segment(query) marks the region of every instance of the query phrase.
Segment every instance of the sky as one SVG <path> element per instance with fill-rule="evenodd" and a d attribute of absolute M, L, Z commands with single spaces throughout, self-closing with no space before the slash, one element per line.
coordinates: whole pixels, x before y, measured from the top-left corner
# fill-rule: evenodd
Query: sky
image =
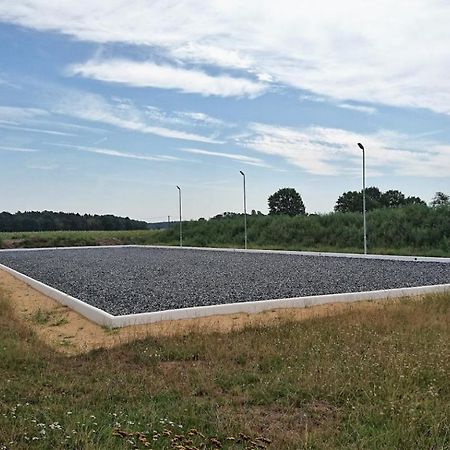
<path fill-rule="evenodd" d="M 230 0 L 89 0 L 1 0 L 0 13 L 0 211 L 44 210 L 121 215 L 155 222 L 178 217 L 178 184 L 183 194 L 183 219 L 207 218 L 225 211 L 242 211 L 242 171 L 246 173 L 247 207 L 267 213 L 267 197 L 281 187 L 293 187 L 301 194 L 308 213 L 331 211 L 340 193 L 361 189 L 361 151 L 356 144 L 361 141 L 366 148 L 367 186 L 398 190 L 430 201 L 436 191 L 450 192 L 450 4 L 445 0 L 382 0 L 375 2 L 356 1 Z"/>

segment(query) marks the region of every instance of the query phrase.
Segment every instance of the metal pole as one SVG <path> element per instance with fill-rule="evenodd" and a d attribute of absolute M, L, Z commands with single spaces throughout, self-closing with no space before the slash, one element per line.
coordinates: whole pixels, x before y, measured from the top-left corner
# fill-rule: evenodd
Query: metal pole
<path fill-rule="evenodd" d="M 244 234 L 245 244 L 245 248 L 246 250 L 248 246 L 247 231 L 247 222 L 246 203 L 246 179 L 245 174 L 243 171 L 239 171 L 243 177 L 243 196 L 244 216 Z"/>
<path fill-rule="evenodd" d="M 365 189 L 366 191 L 365 184 L 365 150 L 364 146 L 360 143 L 358 143 L 359 148 L 362 150 L 362 184 L 363 188 L 362 192 L 363 202 L 363 222 L 364 244 L 364 254 L 367 254 L 367 239 L 366 218 L 366 204 Z"/>
<path fill-rule="evenodd" d="M 179 220 L 180 238 L 180 247 L 184 246 L 183 245 L 182 236 L 182 201 L 181 188 L 178 186 L 176 186 L 179 192 Z"/>

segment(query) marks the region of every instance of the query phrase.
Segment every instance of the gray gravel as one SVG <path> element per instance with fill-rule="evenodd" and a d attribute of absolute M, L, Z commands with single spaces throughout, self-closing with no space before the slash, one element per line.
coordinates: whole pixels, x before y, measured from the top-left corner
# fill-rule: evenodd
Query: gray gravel
<path fill-rule="evenodd" d="M 196 306 L 324 294 L 373 290 L 450 283 L 450 264 L 430 262 L 412 262 L 351 258 L 192 250 L 137 248 L 70 249 L 0 252 L 1 263 L 114 315 L 148 312 Z"/>

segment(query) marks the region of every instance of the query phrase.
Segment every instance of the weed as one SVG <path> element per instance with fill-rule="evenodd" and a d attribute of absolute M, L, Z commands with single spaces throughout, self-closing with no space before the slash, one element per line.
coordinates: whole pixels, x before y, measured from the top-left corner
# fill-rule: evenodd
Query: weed
<path fill-rule="evenodd" d="M 52 312 L 47 310 L 43 310 L 39 308 L 38 310 L 34 312 L 31 316 L 31 321 L 36 324 L 41 325 L 47 325 L 50 321 L 52 318 L 53 314 Z"/>
<path fill-rule="evenodd" d="M 58 317 L 60 318 L 56 318 L 50 325 L 55 327 L 65 325 L 69 323 L 68 319 L 65 317 Z"/>

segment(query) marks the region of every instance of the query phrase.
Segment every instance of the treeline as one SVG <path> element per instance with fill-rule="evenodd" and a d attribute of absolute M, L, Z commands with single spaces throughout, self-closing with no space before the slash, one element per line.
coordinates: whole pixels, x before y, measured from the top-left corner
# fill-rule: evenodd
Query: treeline
<path fill-rule="evenodd" d="M 60 231 L 67 230 L 73 231 L 96 230 L 133 230 L 146 229 L 148 225 L 146 222 L 142 221 L 133 220 L 127 217 L 119 217 L 112 215 L 97 215 L 69 213 L 48 211 L 36 212 L 38 211 L 26 211 L 13 214 L 6 212 L 0 213 L 0 231 L 8 232 L 9 231 L 17 232 L 30 231 Z"/>
<path fill-rule="evenodd" d="M 418 197 L 412 196 L 407 196 L 398 190 L 389 190 L 382 192 L 378 187 L 368 187 L 365 192 L 366 200 L 366 211 L 382 208 L 394 208 L 411 205 L 426 205 L 425 201 Z M 362 191 L 349 191 L 342 194 L 338 199 L 333 209 L 337 212 L 358 212 L 362 211 L 363 201 Z M 437 195 L 442 193 L 435 193 Z"/>
<path fill-rule="evenodd" d="M 326 250 L 330 251 L 361 250 L 363 243 L 362 224 L 363 218 L 361 213 L 337 213 L 319 215 L 314 214 L 293 216 L 285 215 L 252 215 L 247 218 L 249 247 L 259 248 L 277 248 L 301 250 Z M 420 204 L 394 208 L 373 209 L 367 213 L 368 242 L 370 252 L 390 252 L 449 255 L 450 249 L 450 206 L 431 208 Z M 242 247 L 244 242 L 243 215 L 229 215 L 221 218 L 184 222 L 183 227 L 183 241 L 185 245 L 200 246 L 219 246 Z M 161 243 L 177 243 L 179 229 L 175 224 L 170 230 L 164 231 L 157 237 Z"/>

